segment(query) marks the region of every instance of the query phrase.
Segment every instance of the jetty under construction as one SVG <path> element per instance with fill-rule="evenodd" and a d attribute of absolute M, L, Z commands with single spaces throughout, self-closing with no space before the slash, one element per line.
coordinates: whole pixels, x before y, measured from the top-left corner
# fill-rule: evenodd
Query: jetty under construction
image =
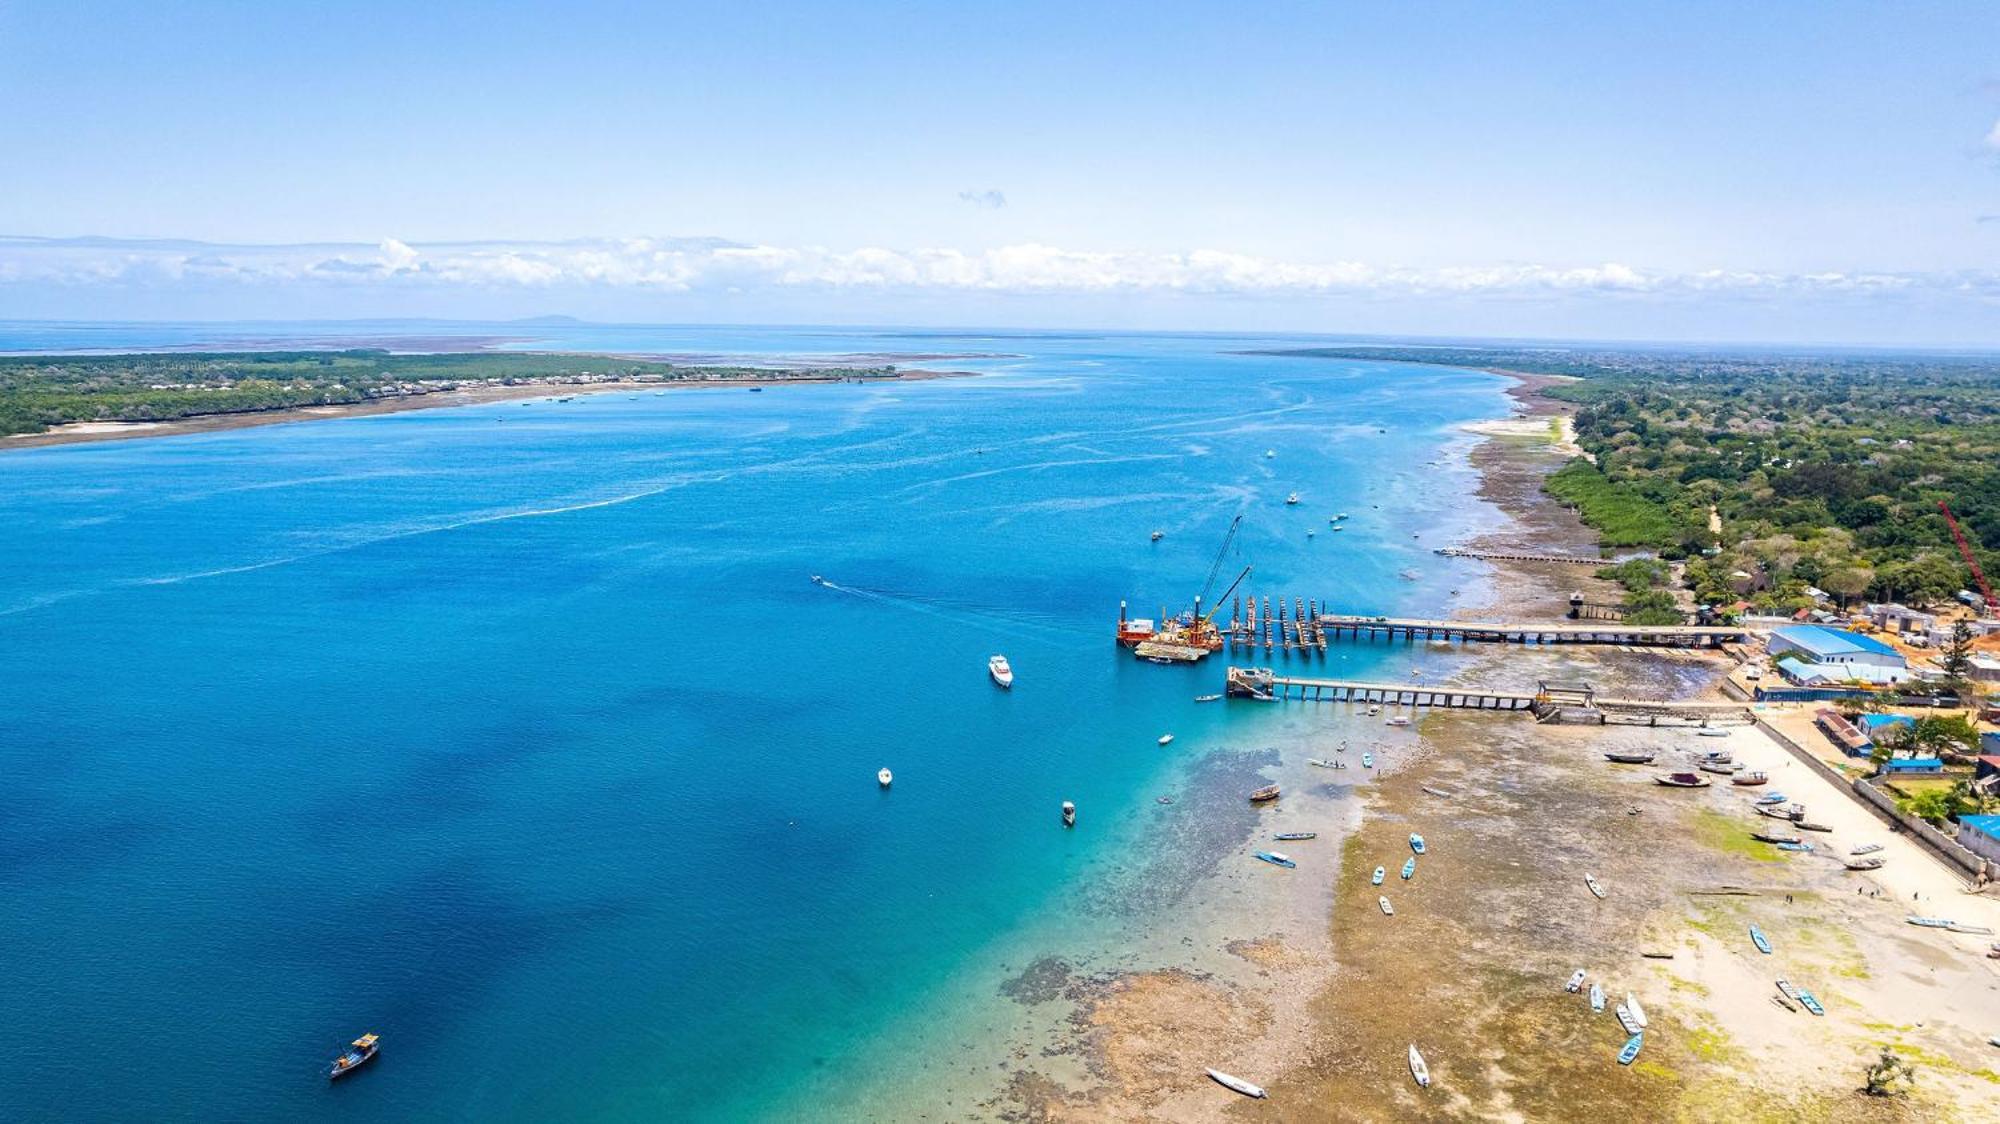
<path fill-rule="evenodd" d="M 1286 699 L 1433 708 L 1529 711 L 1540 721 L 1611 722 L 1621 724 L 1746 724 L 1752 718 L 1746 705 L 1734 702 L 1630 699 L 1598 695 L 1589 684 L 1540 681 L 1532 691 L 1504 690 L 1449 684 L 1423 685 L 1276 675 L 1272 669 L 1231 667 L 1226 672 L 1226 695 L 1269 702 Z"/>

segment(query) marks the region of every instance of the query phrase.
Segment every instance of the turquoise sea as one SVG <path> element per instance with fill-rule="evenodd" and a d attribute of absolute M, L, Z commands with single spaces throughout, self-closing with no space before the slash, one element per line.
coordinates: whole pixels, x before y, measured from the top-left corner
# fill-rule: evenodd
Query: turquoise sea
<path fill-rule="evenodd" d="M 1192 701 L 1220 688 L 1226 656 L 1192 669 L 1140 665 L 1110 640 L 1121 597 L 1143 615 L 1186 604 L 1207 576 L 1232 516 L 1246 515 L 1216 587 L 1253 564 L 1252 592 L 1318 598 L 1350 611 L 1431 610 L 1480 571 L 1429 552 L 1491 524 L 1463 462 L 1461 422 L 1507 413 L 1501 378 L 1475 371 L 1236 355 L 1304 337 L 387 323 L 367 325 L 0 325 L 0 350 L 152 347 L 366 337 L 507 336 L 535 348 L 768 358 L 861 354 L 978 355 L 911 363 L 982 376 L 909 383 L 609 394 L 0 453 L 0 901 L 12 1043 L 0 1076 L 0 1120 L 727 1120 L 970 1114 L 924 1098 L 972 1073 L 1002 1073 L 971 1028 L 1002 962 L 1127 930 L 1171 934 L 1177 909 L 1160 884 L 1200 873 L 1219 834 L 1243 838 L 1241 784 L 1203 788 L 1203 763 L 1261 751 L 1287 729 L 1278 709 Z M 1408 653 L 1388 645 L 1339 648 L 1316 669 L 1400 675 Z M 384 1038 L 378 1063 L 330 1088 L 323 1067 L 348 1039 L 371 1029 Z M 1013 660 L 1018 686 L 996 691 L 984 665 L 996 650 Z M 1077 830 L 1057 823 L 1063 799 L 1081 808 Z"/>

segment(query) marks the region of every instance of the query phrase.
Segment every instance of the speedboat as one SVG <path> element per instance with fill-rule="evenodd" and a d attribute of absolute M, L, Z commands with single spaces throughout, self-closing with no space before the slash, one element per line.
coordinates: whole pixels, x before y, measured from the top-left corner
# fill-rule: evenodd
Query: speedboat
<path fill-rule="evenodd" d="M 1286 855 L 1279 852 L 1270 852 L 1260 851 L 1255 853 L 1256 858 L 1273 865 L 1288 868 L 1295 868 L 1297 864 Z"/>
<path fill-rule="evenodd" d="M 1772 953 L 1772 946 L 1761 928 L 1755 925 L 1749 925 L 1749 934 L 1754 944 L 1761 953 L 1768 955 Z"/>
<path fill-rule="evenodd" d="M 1416 833 L 1412 833 L 1409 838 L 1409 844 L 1413 852 L 1417 855 L 1422 855 L 1426 853 L 1426 845 L 1422 836 Z"/>
<path fill-rule="evenodd" d="M 814 584 L 825 585 L 825 580 L 820 574 L 814 574 L 810 576 L 810 581 Z"/>
<path fill-rule="evenodd" d="M 1162 746 L 1169 745 L 1174 739 L 1174 735 L 1169 733 L 1161 735 L 1157 740 L 1157 745 Z"/>
<path fill-rule="evenodd" d="M 1579 968 L 1571 975 L 1565 985 L 1565 990 L 1570 993 L 1579 993 L 1586 977 L 1586 970 Z"/>
<path fill-rule="evenodd" d="M 1076 811 L 1074 803 L 1070 801 L 1063 801 L 1061 808 L 1061 818 L 1065 827 L 1073 827 L 1076 819 Z"/>
<path fill-rule="evenodd" d="M 1371 885 L 1380 886 L 1386 878 L 1386 868 L 1379 866 L 1374 869 L 1371 878 Z"/>
<path fill-rule="evenodd" d="M 1246 1096 L 1262 1099 L 1268 1095 L 1261 1087 L 1223 1072 L 1209 1068 L 1204 1071 L 1210 1078 L 1227 1088 Z"/>
<path fill-rule="evenodd" d="M 889 788 L 894 780 L 890 769 L 883 767 L 878 772 L 877 776 L 880 787 L 885 788 Z"/>
<path fill-rule="evenodd" d="M 1407 859 L 1401 870 L 1401 878 L 1406 881 L 1412 879 L 1416 869 L 1416 861 L 1415 856 Z"/>
<path fill-rule="evenodd" d="M 1163 538 L 1164 531 L 1159 530 L 1153 530 L 1150 535 L 1150 541 L 1156 542 Z"/>
<path fill-rule="evenodd" d="M 1196 696 L 1194 701 L 1198 703 L 1206 703 L 1221 700 L 1224 696 L 1221 694 L 1205 694 L 1207 695 Z"/>
<path fill-rule="evenodd" d="M 1266 459 L 1275 458 L 1276 455 L 1274 450 L 1267 449 L 1264 455 Z"/>
<path fill-rule="evenodd" d="M 1633 1034 L 1627 1041 L 1616 1057 L 1620 1065 L 1629 1065 L 1635 1060 L 1643 1045 L 1643 1034 Z"/>
<path fill-rule="evenodd" d="M 1430 1077 L 1427 1065 L 1425 1061 L 1415 1045 L 1411 1044 L 1408 1050 L 1408 1062 L 1413 1077 L 1420 1088 L 1428 1088 L 1430 1084 Z"/>
<path fill-rule="evenodd" d="M 995 683 L 1003 689 L 1010 689 L 1014 681 L 1014 676 L 1009 663 L 1004 655 L 996 654 L 989 658 L 989 673 Z"/>
<path fill-rule="evenodd" d="M 334 1060 L 329 1071 L 329 1080 L 344 1077 L 375 1057 L 378 1052 L 378 1035 L 370 1033 L 354 1040 L 349 1050 Z"/>
<path fill-rule="evenodd" d="M 1298 493 L 1294 492 L 1289 494 L 1285 501 L 1287 505 L 1296 505 L 1300 502 Z"/>

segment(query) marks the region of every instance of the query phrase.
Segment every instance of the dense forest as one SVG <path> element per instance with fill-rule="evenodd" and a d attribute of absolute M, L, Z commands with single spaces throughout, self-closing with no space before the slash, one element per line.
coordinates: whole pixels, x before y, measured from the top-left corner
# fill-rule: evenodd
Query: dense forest
<path fill-rule="evenodd" d="M 49 427 L 76 421 L 159 421 L 196 416 L 363 402 L 373 397 L 447 389 L 443 384 L 536 384 L 550 380 L 616 377 L 678 382 L 758 378 L 886 377 L 896 372 L 890 367 L 769 369 L 725 366 L 690 366 L 606 356 L 492 352 L 416 355 L 370 350 L 230 353 L 166 353 L 58 356 L 0 356 L 0 435 L 44 432 Z"/>
<path fill-rule="evenodd" d="M 1721 602 L 1744 596 L 1770 611 L 1804 607 L 1808 585 L 1842 599 L 1898 600 L 1923 606 L 1944 602 L 1972 583 L 1937 504 L 1948 501 L 1989 574 L 2000 569 L 2000 359 L 1988 356 L 1853 353 L 1749 354 L 1551 349 L 1358 347 L 1299 350 L 1279 354 L 1431 363 L 1571 377 L 1541 393 L 1575 404 L 1578 442 L 1587 453 L 1552 475 L 1546 490 L 1578 510 L 1610 546 L 1650 548 L 1666 559 L 1687 559 L 1686 582 L 1702 601 Z M 1720 516 L 1721 534 L 1710 531 L 1710 510 Z"/>

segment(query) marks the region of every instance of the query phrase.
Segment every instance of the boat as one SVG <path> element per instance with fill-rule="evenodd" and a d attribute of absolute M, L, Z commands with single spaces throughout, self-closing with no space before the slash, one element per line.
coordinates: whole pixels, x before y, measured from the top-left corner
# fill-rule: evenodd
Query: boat
<path fill-rule="evenodd" d="M 1394 916 L 1394 911 L 1389 900 L 1384 896 L 1378 896 L 1378 905 L 1383 915 Z"/>
<path fill-rule="evenodd" d="M 1643 1033 L 1631 1035 L 1617 1056 L 1619 1065 L 1629 1065 L 1636 1059 L 1643 1045 Z"/>
<path fill-rule="evenodd" d="M 379 1051 L 378 1042 L 380 1037 L 372 1032 L 358 1038 L 352 1042 L 350 1049 L 334 1060 L 328 1074 L 330 1080 L 341 1078 L 351 1073 L 375 1057 Z"/>
<path fill-rule="evenodd" d="M 1386 878 L 1386 868 L 1379 866 L 1374 869 L 1371 878 L 1371 885 L 1380 886 Z"/>
<path fill-rule="evenodd" d="M 1799 1004 L 1816 1016 L 1825 1016 L 1825 1010 L 1821 1003 L 1809 991 L 1799 990 L 1796 997 Z"/>
<path fill-rule="evenodd" d="M 1781 808 L 1774 805 L 1761 805 L 1754 809 L 1759 815 L 1788 822 L 1794 822 L 1799 817 L 1789 808 Z"/>
<path fill-rule="evenodd" d="M 1372 752 L 1364 752 L 1362 759 L 1363 768 L 1372 768 L 1374 761 Z"/>
<path fill-rule="evenodd" d="M 1944 918 L 1910 915 L 1905 918 L 1908 923 L 1917 926 L 1944 929 L 1950 929 L 1956 922 Z"/>
<path fill-rule="evenodd" d="M 1427 1065 L 1417 1047 L 1412 1043 L 1408 1049 L 1408 1064 L 1413 1077 L 1420 1088 L 1428 1088 L 1430 1084 L 1430 1077 Z"/>
<path fill-rule="evenodd" d="M 1274 450 L 1267 449 L 1264 455 L 1266 459 L 1270 459 L 1275 458 L 1276 455 Z"/>
<path fill-rule="evenodd" d="M 1167 795 L 1163 795 L 1156 798 L 1156 803 L 1162 805 L 1171 805 L 1175 803 L 1174 797 Z"/>
<path fill-rule="evenodd" d="M 1647 1016 L 1635 995 L 1629 992 L 1625 998 L 1625 1005 L 1633 1020 L 1640 1029 L 1646 1028 L 1648 1024 Z"/>
<path fill-rule="evenodd" d="M 1584 880 L 1590 892 L 1600 900 L 1606 898 L 1606 893 L 1602 886 L 1592 873 L 1586 872 L 1584 876 Z"/>
<path fill-rule="evenodd" d="M 1754 803 L 1759 806 L 1767 806 L 1785 803 L 1789 798 L 1782 792 L 1772 792 L 1758 798 Z"/>
<path fill-rule="evenodd" d="M 1413 832 L 1409 837 L 1409 844 L 1412 851 L 1417 855 L 1421 855 L 1425 854 L 1427 850 L 1425 841 L 1421 835 Z"/>
<path fill-rule="evenodd" d="M 1772 954 L 1772 947 L 1765 933 L 1755 924 L 1749 926 L 1749 934 L 1753 943 L 1761 953 L 1768 955 Z"/>
<path fill-rule="evenodd" d="M 1260 788 L 1252 792 L 1249 797 L 1250 802 L 1266 802 L 1278 799 L 1281 792 L 1280 785 L 1272 784 Z"/>
<path fill-rule="evenodd" d="M 1586 977 L 1586 971 L 1580 967 L 1569 977 L 1565 985 L 1565 990 L 1570 993 L 1579 993 Z"/>
<path fill-rule="evenodd" d="M 1708 787 L 1711 782 L 1695 773 L 1683 772 L 1676 772 L 1655 777 L 1656 783 L 1662 786 L 1684 788 L 1693 788 Z"/>
<path fill-rule="evenodd" d="M 878 772 L 877 776 L 879 786 L 883 788 L 889 788 L 893 780 L 893 776 L 890 769 L 883 767 Z"/>
<path fill-rule="evenodd" d="M 1710 737 L 1727 737 L 1731 736 L 1731 731 L 1709 727 L 1704 727 L 1696 731 L 1699 736 Z"/>
<path fill-rule="evenodd" d="M 1429 795 L 1443 799 L 1454 799 L 1453 794 L 1445 791 L 1426 786 L 1422 786 L 1420 790 Z"/>
<path fill-rule="evenodd" d="M 1274 834 L 1274 839 L 1281 841 L 1296 841 L 1311 840 L 1316 838 L 1317 833 L 1312 831 L 1301 831 L 1297 832 L 1287 832 Z"/>
<path fill-rule="evenodd" d="M 1310 758 L 1307 763 L 1316 767 L 1327 768 L 1337 768 L 1341 767 L 1337 763 L 1320 758 Z"/>
<path fill-rule="evenodd" d="M 1641 1032 L 1644 1028 L 1635 1022 L 1629 1009 L 1626 1005 L 1621 1003 L 1614 1008 L 1614 1014 L 1620 1024 L 1628 1034 L 1636 1035 Z"/>
<path fill-rule="evenodd" d="M 1073 827 L 1076 819 L 1076 810 L 1072 801 L 1064 801 L 1061 806 L 1061 818 L 1065 827 Z"/>
<path fill-rule="evenodd" d="M 1163 538 L 1163 531 L 1155 530 L 1150 533 L 1150 541 L 1156 542 Z"/>
<path fill-rule="evenodd" d="M 1611 762 L 1620 764 L 1643 765 L 1651 764 L 1656 758 L 1656 754 L 1651 752 L 1605 752 L 1604 757 Z"/>
<path fill-rule="evenodd" d="M 1881 868 L 1884 864 L 1884 860 L 1878 856 L 1869 856 L 1858 858 L 1850 858 L 1845 863 L 1845 868 L 1851 871 L 1867 871 Z"/>
<path fill-rule="evenodd" d="M 1884 849 L 1883 845 L 1876 843 L 1868 843 L 1853 848 L 1850 852 L 1851 855 L 1860 856 L 1875 853 Z"/>
<path fill-rule="evenodd" d="M 1601 984 L 1593 982 L 1589 991 L 1589 1002 L 1593 1013 L 1601 1013 L 1605 1007 L 1605 994 Z"/>
<path fill-rule="evenodd" d="M 1273 865 L 1288 868 L 1295 868 L 1297 864 L 1286 855 L 1279 852 L 1268 852 L 1260 851 L 1255 853 L 1256 858 Z"/>
<path fill-rule="evenodd" d="M 1964 924 L 1953 921 L 1947 924 L 1948 930 L 1957 933 L 1972 935 L 1990 936 L 1994 934 L 1994 930 L 1989 927 Z"/>
<path fill-rule="evenodd" d="M 812 584 L 822 585 L 826 584 L 822 575 L 816 574 L 810 575 L 810 580 Z"/>
<path fill-rule="evenodd" d="M 1811 821 L 1799 820 L 1794 823 L 1799 830 L 1828 833 L 1834 831 L 1831 826 Z"/>
<path fill-rule="evenodd" d="M 1194 697 L 1197 703 L 1206 703 L 1221 700 L 1224 694 L 1214 693 Z"/>
<path fill-rule="evenodd" d="M 1751 837 L 1757 841 L 1774 844 L 1796 844 L 1802 841 L 1797 835 L 1783 835 L 1765 832 L 1754 832 Z"/>
<path fill-rule="evenodd" d="M 1296 505 L 1300 502 L 1298 493 L 1294 492 L 1289 494 L 1285 501 L 1287 505 Z"/>
<path fill-rule="evenodd" d="M 764 391 L 764 388 L 759 386 L 753 386 L 748 388 L 748 391 L 754 393 L 760 393 Z"/>
<path fill-rule="evenodd" d="M 1735 775 L 1732 779 L 1732 784 L 1740 786 L 1759 786 L 1768 782 L 1768 774 L 1762 771 L 1751 771 Z"/>
<path fill-rule="evenodd" d="M 1698 769 L 1706 772 L 1733 777 L 1739 767 L 1732 762 L 1704 761 L 1697 765 Z"/>
<path fill-rule="evenodd" d="M 1227 1088 L 1246 1096 L 1262 1099 L 1267 1096 L 1266 1091 L 1261 1087 L 1223 1072 L 1209 1068 L 1204 1071 L 1210 1078 Z"/>
<path fill-rule="evenodd" d="M 1350 517 L 1348 513 L 1343 512 L 1338 514 L 1333 518 L 1337 521 L 1344 521 Z"/>
<path fill-rule="evenodd" d="M 1406 881 L 1413 878 L 1416 868 L 1416 859 L 1412 857 L 1407 859 L 1401 871 L 1401 878 Z"/>
<path fill-rule="evenodd" d="M 1157 744 L 1163 747 L 1172 743 L 1175 736 L 1169 733 L 1161 735 L 1157 740 Z"/>
<path fill-rule="evenodd" d="M 1398 715 L 1389 718 L 1386 724 L 1390 726 L 1399 727 L 1410 726 L 1411 720 L 1408 716 Z"/>
<path fill-rule="evenodd" d="M 1790 852 L 1801 853 L 1810 853 L 1814 851 L 1814 847 L 1811 843 L 1799 842 L 1785 842 L 1776 845 L 1778 849 Z"/>
<path fill-rule="evenodd" d="M 1377 716 L 1381 713 L 1381 709 L 1379 705 L 1371 704 L 1367 709 L 1366 713 L 1368 717 L 1373 717 Z"/>
<path fill-rule="evenodd" d="M 1731 752 L 1726 750 L 1716 750 L 1703 753 L 1700 760 L 1704 762 L 1715 763 L 1730 763 L 1733 759 Z"/>
<path fill-rule="evenodd" d="M 989 658 L 989 673 L 996 684 L 1004 689 L 1010 689 L 1014 681 L 1013 673 L 1007 659 L 1002 655 L 996 654 Z"/>
<path fill-rule="evenodd" d="M 1781 995 L 1796 1002 L 1798 998 L 1798 994 L 1796 990 L 1787 979 L 1780 978 L 1775 981 L 1777 989 Z"/>

